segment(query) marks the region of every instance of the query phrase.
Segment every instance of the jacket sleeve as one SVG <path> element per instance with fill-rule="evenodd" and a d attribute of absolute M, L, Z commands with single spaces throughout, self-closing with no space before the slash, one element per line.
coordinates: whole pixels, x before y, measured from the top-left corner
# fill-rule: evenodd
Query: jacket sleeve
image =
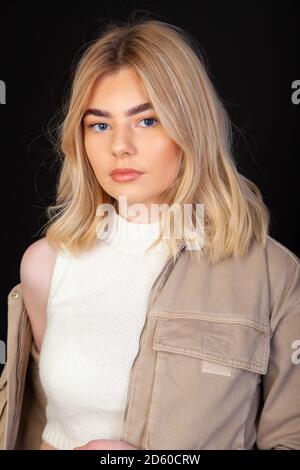
<path fill-rule="evenodd" d="M 263 450 L 300 449 L 300 283 L 299 264 L 293 262 L 293 268 L 286 269 L 284 285 L 280 284 L 280 288 L 276 287 L 276 292 L 271 320 L 271 327 L 272 331 L 268 369 L 266 374 L 262 378 L 262 387 L 263 403 L 257 428 L 256 447 Z M 280 278 L 283 268 L 273 274 Z"/>
<path fill-rule="evenodd" d="M 5 430 L 7 415 L 7 363 L 6 363 L 2 371 L 0 378 L 0 450 L 4 450 L 4 445 L 5 445 L 4 441 L 5 437 Z"/>

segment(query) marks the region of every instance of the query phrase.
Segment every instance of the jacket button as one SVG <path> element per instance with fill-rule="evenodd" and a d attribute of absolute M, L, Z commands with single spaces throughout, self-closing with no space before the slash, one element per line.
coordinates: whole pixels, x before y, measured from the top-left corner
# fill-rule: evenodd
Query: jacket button
<path fill-rule="evenodd" d="M 11 294 L 11 297 L 14 298 L 18 298 L 19 296 L 19 291 L 17 290 L 13 290 Z"/>

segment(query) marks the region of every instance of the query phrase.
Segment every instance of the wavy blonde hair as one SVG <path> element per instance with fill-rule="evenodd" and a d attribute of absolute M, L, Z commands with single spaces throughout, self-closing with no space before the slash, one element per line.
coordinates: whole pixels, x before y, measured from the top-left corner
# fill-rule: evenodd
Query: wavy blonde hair
<path fill-rule="evenodd" d="M 56 204 L 47 208 L 48 221 L 44 233 L 50 245 L 55 249 L 64 248 L 74 255 L 93 246 L 98 241 L 97 228 L 100 219 L 96 214 L 97 207 L 103 203 L 115 204 L 115 200 L 101 188 L 90 164 L 84 147 L 82 121 L 86 103 L 95 80 L 104 73 L 116 71 L 123 66 L 131 66 L 137 73 L 165 130 L 181 149 L 181 165 L 177 180 L 163 195 L 164 202 L 182 209 L 186 203 L 192 206 L 192 222 L 196 222 L 196 204 L 204 204 L 204 244 L 202 249 L 189 250 L 191 256 L 201 260 L 204 256 L 209 263 L 215 263 L 229 256 L 242 256 L 246 253 L 253 238 L 264 245 L 268 231 L 270 215 L 257 186 L 237 171 L 232 152 L 232 130 L 228 115 L 212 84 L 197 45 L 189 34 L 179 27 L 160 21 L 151 19 L 119 24 L 109 22 L 103 29 L 101 35 L 92 42 L 82 55 L 76 67 L 62 122 L 58 127 L 57 150 L 63 157 L 56 192 Z M 174 261 L 182 244 L 191 241 L 184 235 L 178 240 L 174 235 L 175 213 L 170 210 L 171 236 L 166 242 Z M 162 223 L 160 237 L 150 248 L 161 240 L 165 230 Z"/>

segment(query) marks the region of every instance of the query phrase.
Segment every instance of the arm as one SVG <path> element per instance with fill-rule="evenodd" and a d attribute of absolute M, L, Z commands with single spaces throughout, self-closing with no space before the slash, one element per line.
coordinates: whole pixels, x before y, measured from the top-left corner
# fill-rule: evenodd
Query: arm
<path fill-rule="evenodd" d="M 76 447 L 72 450 L 140 450 L 124 441 L 112 440 L 102 439 L 100 440 L 94 440 L 89 442 L 85 445 L 84 446 Z"/>
<path fill-rule="evenodd" d="M 258 449 L 266 450 L 293 449 L 300 449 L 300 299 L 289 307 L 278 323 L 273 333 L 271 341 L 271 346 L 269 364 L 267 373 L 263 378 L 263 407 L 258 425 L 256 445 Z"/>

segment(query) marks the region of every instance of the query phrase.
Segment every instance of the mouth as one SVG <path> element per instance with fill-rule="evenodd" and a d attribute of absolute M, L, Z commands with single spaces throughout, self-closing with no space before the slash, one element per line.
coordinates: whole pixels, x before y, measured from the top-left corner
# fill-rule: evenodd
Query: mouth
<path fill-rule="evenodd" d="M 121 168 L 116 168 L 112 170 L 110 174 L 113 175 L 111 174 L 127 173 L 132 172 L 143 173 L 143 172 L 134 168 L 125 167 L 123 168 L 119 167 Z"/>
<path fill-rule="evenodd" d="M 128 170 L 124 171 L 115 171 L 110 174 L 111 177 L 114 181 L 119 182 L 123 182 L 132 181 L 137 179 L 143 175 L 144 173 L 134 170 Z"/>

